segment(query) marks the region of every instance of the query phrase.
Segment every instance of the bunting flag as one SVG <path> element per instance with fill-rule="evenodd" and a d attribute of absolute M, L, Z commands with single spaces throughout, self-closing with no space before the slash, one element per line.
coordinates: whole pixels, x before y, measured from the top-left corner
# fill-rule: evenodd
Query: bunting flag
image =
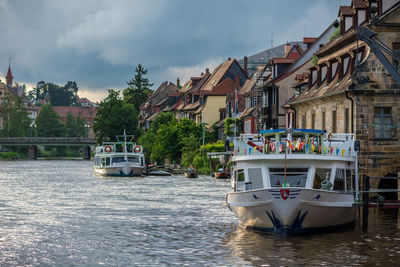
<path fill-rule="evenodd" d="M 249 155 L 251 155 L 252 149 L 253 148 L 249 148 Z"/>
<path fill-rule="evenodd" d="M 247 153 L 247 148 L 244 148 L 244 155 L 248 154 Z"/>
<path fill-rule="evenodd" d="M 319 145 L 318 153 L 321 154 L 321 151 L 322 147 L 320 146 Z"/>
<path fill-rule="evenodd" d="M 337 148 L 336 151 L 336 155 L 340 154 L 339 153 L 339 148 Z"/>
<path fill-rule="evenodd" d="M 283 151 L 282 144 L 283 143 L 279 142 L 279 152 L 282 152 Z"/>
<path fill-rule="evenodd" d="M 342 158 L 344 156 L 345 150 L 346 149 L 342 149 Z"/>
<path fill-rule="evenodd" d="M 322 154 L 327 154 L 327 147 L 325 145 L 324 149 L 324 153 Z"/>
<path fill-rule="evenodd" d="M 312 147 L 312 151 L 313 153 L 315 149 L 315 145 L 313 143 Z"/>
<path fill-rule="evenodd" d="M 237 150 L 235 148 L 235 156 L 237 156 Z"/>
<path fill-rule="evenodd" d="M 306 151 L 310 150 L 309 149 L 309 144 L 307 142 L 306 147 Z"/>
<path fill-rule="evenodd" d="M 313 135 L 312 140 L 312 144 L 314 144 L 315 135 L 314 137 Z"/>
<path fill-rule="evenodd" d="M 330 147 L 330 153 L 332 156 L 333 151 L 333 147 Z"/>

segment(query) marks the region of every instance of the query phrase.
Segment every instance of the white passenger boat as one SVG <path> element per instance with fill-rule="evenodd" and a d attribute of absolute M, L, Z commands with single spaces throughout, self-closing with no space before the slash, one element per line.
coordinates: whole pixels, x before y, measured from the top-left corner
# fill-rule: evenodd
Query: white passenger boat
<path fill-rule="evenodd" d="M 268 231 L 284 234 L 295 234 L 311 232 L 318 230 L 330 230 L 354 225 L 356 218 L 356 208 L 354 204 L 358 201 L 358 195 L 357 147 L 353 134 L 326 134 L 323 130 L 298 129 L 288 130 L 263 130 L 260 135 L 242 135 L 234 140 L 235 150 L 232 159 L 234 164 L 233 175 L 233 192 L 227 193 L 226 204 L 235 214 L 243 227 L 257 230 Z"/>
<path fill-rule="evenodd" d="M 145 168 L 145 160 L 142 146 L 136 144 L 132 142 L 126 142 L 127 137 L 133 137 L 130 135 L 126 135 L 124 130 L 124 135 L 116 137 L 123 137 L 123 141 L 113 142 L 106 142 L 101 145 L 96 147 L 96 151 L 94 159 L 94 171 L 99 174 L 106 176 L 143 176 Z"/>

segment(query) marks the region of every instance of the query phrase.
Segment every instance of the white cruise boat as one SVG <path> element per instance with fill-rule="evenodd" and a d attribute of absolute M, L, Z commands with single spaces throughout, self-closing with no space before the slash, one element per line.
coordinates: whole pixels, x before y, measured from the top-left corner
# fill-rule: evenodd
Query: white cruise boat
<path fill-rule="evenodd" d="M 263 231 L 270 231 L 283 234 L 298 234 L 312 232 L 319 230 L 330 230 L 354 225 L 356 218 L 356 208 L 354 204 L 358 201 L 359 194 L 358 189 L 357 152 L 353 134 L 327 134 L 321 130 L 302 129 L 284 130 L 264 130 L 258 135 L 242 135 L 234 140 L 235 150 L 232 159 L 234 165 L 232 179 L 233 191 L 228 193 L 226 197 L 226 204 L 235 214 L 243 227 Z"/>
<path fill-rule="evenodd" d="M 143 176 L 145 168 L 145 159 L 142 146 L 136 144 L 132 142 L 126 142 L 127 137 L 133 137 L 130 135 L 126 135 L 124 130 L 124 135 L 116 137 L 122 137 L 124 138 L 122 142 L 106 142 L 101 145 L 96 147 L 96 151 L 94 159 L 94 171 L 99 174 L 106 176 Z"/>

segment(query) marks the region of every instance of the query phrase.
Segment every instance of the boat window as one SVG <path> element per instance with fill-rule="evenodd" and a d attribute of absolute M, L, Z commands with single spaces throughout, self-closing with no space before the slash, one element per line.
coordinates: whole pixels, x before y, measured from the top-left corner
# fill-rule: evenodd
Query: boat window
<path fill-rule="evenodd" d="M 244 170 L 242 169 L 237 169 L 239 170 L 235 170 L 234 175 L 234 191 L 236 192 L 245 190 L 244 189 Z"/>
<path fill-rule="evenodd" d="M 345 189 L 345 176 L 346 174 L 344 169 L 337 169 L 336 171 L 335 182 L 334 180 L 333 190 L 344 191 Z"/>
<path fill-rule="evenodd" d="M 246 190 L 263 188 L 263 186 L 262 173 L 261 168 L 249 168 L 248 171 L 248 178 L 249 182 L 245 184 L 247 185 L 249 189 L 246 188 Z"/>
<path fill-rule="evenodd" d="M 112 158 L 108 157 L 106 159 L 106 163 L 107 167 L 109 165 L 111 165 L 111 159 Z"/>
<path fill-rule="evenodd" d="M 347 170 L 345 171 L 346 177 L 346 189 L 347 191 L 351 191 L 355 192 L 355 177 L 354 170 Z"/>
<path fill-rule="evenodd" d="M 315 174 L 313 186 L 313 189 L 321 189 L 321 183 L 326 179 L 328 179 L 329 181 L 330 177 L 331 169 L 321 168 L 317 168 Z"/>
<path fill-rule="evenodd" d="M 286 173 L 286 186 L 289 187 L 305 187 L 306 182 L 307 178 L 308 169 L 306 168 L 287 168 Z M 284 169 L 282 168 L 271 168 L 270 171 L 270 178 L 271 186 L 274 187 L 279 187 L 283 186 L 284 182 Z"/>
<path fill-rule="evenodd" d="M 125 161 L 124 157 L 113 157 L 112 162 L 113 164 L 121 162 L 125 162 Z"/>
<path fill-rule="evenodd" d="M 131 162 L 132 162 L 140 164 L 139 158 L 137 157 L 128 157 L 128 161 Z"/>
<path fill-rule="evenodd" d="M 101 165 L 104 166 L 105 166 L 105 161 L 106 163 L 105 158 L 102 158 L 101 161 Z"/>

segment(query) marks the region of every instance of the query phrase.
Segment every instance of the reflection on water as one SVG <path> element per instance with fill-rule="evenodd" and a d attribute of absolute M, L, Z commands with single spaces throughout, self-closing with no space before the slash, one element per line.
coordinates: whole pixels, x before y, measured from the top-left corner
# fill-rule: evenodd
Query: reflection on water
<path fill-rule="evenodd" d="M 102 178 L 92 173 L 92 162 L 78 161 L 30 161 L 0 162 L 0 266 L 36 266 L 40 265 L 55 266 L 75 265 L 94 266 L 130 266 L 134 265 L 157 266 L 183 265 L 200 266 L 311 266 L 396 265 L 396 259 L 400 253 L 399 216 L 396 210 L 371 210 L 369 234 L 361 234 L 360 227 L 349 231 L 319 235 L 287 237 L 244 230 L 238 226 L 233 213 L 221 205 L 229 188 L 229 181 L 217 180 L 202 175 L 197 179 L 187 179 L 182 176 L 134 178 Z"/>
<path fill-rule="evenodd" d="M 253 265 L 276 266 L 336 266 L 369 265 L 374 266 L 390 264 L 397 265 L 400 254 L 400 235 L 398 231 L 400 218 L 397 210 L 371 210 L 370 219 L 369 230 L 368 234 L 362 234 L 359 226 L 352 230 L 326 234 L 319 234 L 303 236 L 283 236 L 267 233 L 262 233 L 245 230 L 239 227 L 234 231 L 224 240 L 228 247 L 232 249 L 233 256 L 240 258 Z"/>

